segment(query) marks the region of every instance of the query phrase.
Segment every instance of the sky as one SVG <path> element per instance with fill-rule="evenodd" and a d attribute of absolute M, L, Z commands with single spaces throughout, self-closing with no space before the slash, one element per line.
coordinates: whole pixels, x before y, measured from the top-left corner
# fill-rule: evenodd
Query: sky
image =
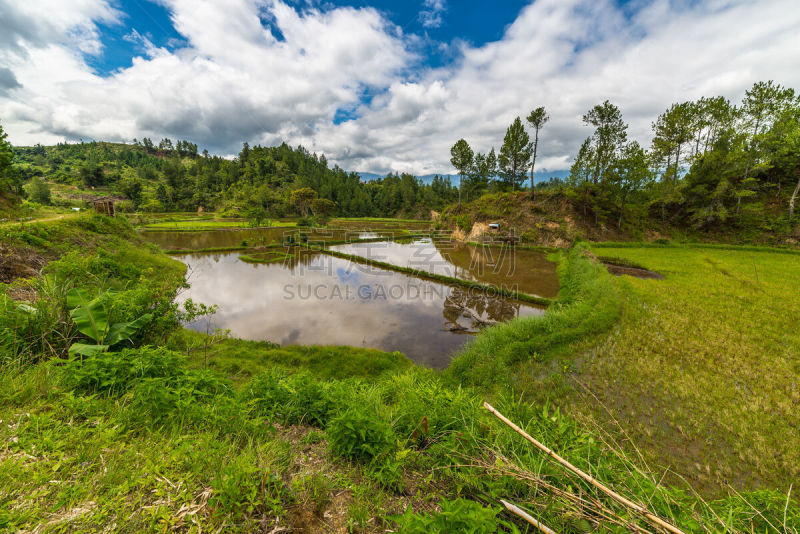
<path fill-rule="evenodd" d="M 535 107 L 544 106 L 552 117 L 540 135 L 537 168 L 554 171 L 568 168 L 583 139 L 592 133 L 580 117 L 594 105 L 608 99 L 621 108 L 632 138 L 649 145 L 652 121 L 672 103 L 720 94 L 737 103 L 754 81 L 769 80 L 800 90 L 800 2 L 796 0 L 536 0 L 532 2 L 455 0 L 0 0 L 0 123 L 16 146 L 84 140 L 187 139 L 219 155 L 234 156 L 244 143 L 301 145 L 348 170 L 368 172 L 452 173 L 448 149 L 462 137 L 477 151 L 499 149 L 506 129 L 516 116 L 524 117 Z"/>

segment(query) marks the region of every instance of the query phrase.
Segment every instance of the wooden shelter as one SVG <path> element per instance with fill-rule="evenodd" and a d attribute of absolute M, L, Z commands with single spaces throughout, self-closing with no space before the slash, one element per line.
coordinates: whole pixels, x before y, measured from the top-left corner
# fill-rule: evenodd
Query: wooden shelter
<path fill-rule="evenodd" d="M 109 216 L 115 216 L 115 206 L 114 208 L 115 199 L 111 197 L 104 197 L 100 198 L 93 199 L 89 201 L 92 205 L 94 209 L 97 213 Z"/>

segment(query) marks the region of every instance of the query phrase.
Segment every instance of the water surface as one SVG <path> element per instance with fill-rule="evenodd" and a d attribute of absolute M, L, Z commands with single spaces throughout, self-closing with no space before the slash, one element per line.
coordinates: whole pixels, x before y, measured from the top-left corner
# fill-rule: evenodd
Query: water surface
<path fill-rule="evenodd" d="M 145 239 L 158 245 L 165 250 L 194 250 L 214 248 L 226 248 L 244 246 L 254 247 L 284 242 L 287 237 L 292 236 L 299 241 L 302 234 L 307 240 L 312 242 L 323 243 L 327 241 L 339 241 L 392 236 L 393 231 L 367 231 L 355 229 L 300 229 L 291 227 L 275 228 L 241 229 L 222 229 L 202 231 L 173 231 L 169 230 L 161 231 L 146 231 L 141 234 Z"/>
<path fill-rule="evenodd" d="M 473 281 L 544 297 L 556 297 L 559 286 L 554 263 L 549 261 L 543 252 L 520 249 L 512 245 L 496 246 L 485 246 L 461 243 L 448 239 L 435 239 L 426 238 L 403 242 L 386 241 L 367 243 L 353 243 L 331 246 L 332 250 L 364 257 L 403 267 L 407 267 L 460 279 Z"/>
<path fill-rule="evenodd" d="M 210 253 L 175 256 L 188 265 L 190 289 L 181 294 L 179 301 L 188 298 L 208 304 L 217 304 L 219 309 L 210 326 L 231 330 L 232 335 L 245 339 L 273 341 L 282 344 L 329 344 L 359 346 L 402 352 L 417 363 L 435 368 L 447 366 L 454 352 L 485 325 L 521 316 L 539 315 L 545 310 L 521 302 L 457 286 L 446 285 L 360 264 L 318 253 L 295 249 L 296 256 L 286 263 L 268 264 L 250 264 L 240 261 L 237 253 Z M 206 331 L 205 319 L 188 326 L 200 331 Z"/>

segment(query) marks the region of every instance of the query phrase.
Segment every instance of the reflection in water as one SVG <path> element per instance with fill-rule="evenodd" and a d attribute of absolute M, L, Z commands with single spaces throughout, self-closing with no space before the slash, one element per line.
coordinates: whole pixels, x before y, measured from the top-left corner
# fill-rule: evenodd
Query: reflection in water
<path fill-rule="evenodd" d="M 426 238 L 403 243 L 393 242 L 354 243 L 332 246 L 332 250 L 360 256 L 396 265 L 467 280 L 475 281 L 543 297 L 555 297 L 558 291 L 558 281 L 554 263 L 549 262 L 544 253 L 519 249 L 510 245 L 491 247 L 460 243 L 449 239 L 435 239 Z"/>
<path fill-rule="evenodd" d="M 449 286 L 359 264 L 317 253 L 295 249 L 296 255 L 281 264 L 249 264 L 238 260 L 238 253 L 195 254 L 178 257 L 190 266 L 190 289 L 180 296 L 180 301 L 188 298 L 208 304 L 219 304 L 219 311 L 213 319 L 214 327 L 230 329 L 233 335 L 247 339 L 268 340 L 285 344 L 332 344 L 371 347 L 389 351 L 398 350 L 420 364 L 438 368 L 446 366 L 455 351 L 469 339 L 461 334 L 477 332 L 482 326 L 515 317 L 541 314 L 544 310 L 508 299 L 465 288 Z M 199 330 L 205 330 L 206 323 L 189 325 Z"/>
<path fill-rule="evenodd" d="M 260 246 L 284 242 L 288 236 L 293 236 L 298 240 L 300 235 L 305 235 L 310 242 L 340 241 L 382 237 L 391 237 L 393 233 L 391 230 L 369 232 L 352 229 L 262 228 L 257 229 L 228 229 L 205 231 L 144 231 L 142 237 L 166 250 L 196 250 L 214 248 L 226 248 L 244 246 Z"/>

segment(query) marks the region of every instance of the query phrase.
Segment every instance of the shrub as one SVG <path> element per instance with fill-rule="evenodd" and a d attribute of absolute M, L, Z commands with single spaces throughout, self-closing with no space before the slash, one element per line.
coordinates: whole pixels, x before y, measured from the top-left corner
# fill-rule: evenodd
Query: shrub
<path fill-rule="evenodd" d="M 111 395 L 124 393 L 137 381 L 149 378 L 175 378 L 183 373 L 182 365 L 185 359 L 182 355 L 163 348 L 143 347 L 136 349 L 127 349 L 117 353 L 99 353 L 86 357 L 75 356 L 66 361 L 62 368 L 65 382 L 70 388 L 88 393 L 102 392 Z"/>
<path fill-rule="evenodd" d="M 230 386 L 211 371 L 205 370 L 189 370 L 173 378 L 165 377 L 145 378 L 137 382 L 133 389 L 133 395 L 130 406 L 130 415 L 133 420 L 143 420 L 155 423 L 160 423 L 169 421 L 217 423 L 219 421 L 209 421 L 204 405 L 209 401 L 211 405 L 219 401 L 217 397 L 230 392 Z"/>
<path fill-rule="evenodd" d="M 414 440 L 416 445 L 423 446 L 449 432 L 464 431 L 471 422 L 477 419 L 480 412 L 479 400 L 460 388 L 451 388 L 446 386 L 434 375 L 416 370 L 392 377 L 381 384 L 379 391 L 382 398 L 393 403 L 393 416 L 395 432 L 401 437 Z"/>
<path fill-rule="evenodd" d="M 213 491 L 208 503 L 213 507 L 218 515 L 239 515 L 244 514 L 252 516 L 256 512 L 269 513 L 274 516 L 282 511 L 282 495 L 287 491 L 279 475 L 273 473 L 265 472 L 258 464 L 258 459 L 252 454 L 245 453 L 230 460 L 217 474 L 211 484 Z"/>
<path fill-rule="evenodd" d="M 485 533 L 493 533 L 497 531 L 497 523 L 496 519 L 499 509 L 484 507 L 476 502 L 465 499 L 457 499 L 452 501 L 444 501 L 440 503 L 441 511 L 430 515 L 417 514 L 409 507 L 404 515 L 391 518 L 398 524 L 398 531 L 407 534 L 425 534 L 441 532 L 466 532 L 478 534 Z"/>
<path fill-rule="evenodd" d="M 460 215 L 456 217 L 456 224 L 459 229 L 466 233 L 470 232 L 472 227 L 472 223 L 470 215 L 464 214 L 465 215 Z"/>
<path fill-rule="evenodd" d="M 394 438 L 390 424 L 376 414 L 366 412 L 356 408 L 351 408 L 332 420 L 326 429 L 330 446 L 334 453 L 345 458 L 367 462 L 392 450 Z"/>
<path fill-rule="evenodd" d="M 253 411 L 264 416 L 273 417 L 285 424 L 307 424 L 319 427 L 324 427 L 333 408 L 334 404 L 329 397 L 326 384 L 321 383 L 306 373 L 287 375 L 279 369 L 271 369 L 260 374 L 254 378 L 246 394 Z"/>
<path fill-rule="evenodd" d="M 367 469 L 367 475 L 382 486 L 396 492 L 401 492 L 403 489 L 403 460 L 410 450 L 406 449 L 395 453 L 388 453 L 374 459 L 369 465 Z"/>

